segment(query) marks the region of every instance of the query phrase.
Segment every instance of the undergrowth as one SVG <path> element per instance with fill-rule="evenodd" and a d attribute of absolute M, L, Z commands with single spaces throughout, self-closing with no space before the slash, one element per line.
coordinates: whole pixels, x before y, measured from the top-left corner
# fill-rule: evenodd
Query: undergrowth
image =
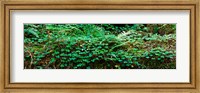
<path fill-rule="evenodd" d="M 27 69 L 172 69 L 176 68 L 176 24 L 24 24 L 24 68 Z"/>

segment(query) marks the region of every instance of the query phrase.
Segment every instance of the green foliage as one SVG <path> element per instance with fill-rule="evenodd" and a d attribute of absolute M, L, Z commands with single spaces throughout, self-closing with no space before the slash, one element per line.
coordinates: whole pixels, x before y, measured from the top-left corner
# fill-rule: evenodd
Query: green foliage
<path fill-rule="evenodd" d="M 24 46 L 25 44 L 24 53 L 24 63 L 25 68 L 30 69 L 171 69 L 176 68 L 176 25 L 172 24 L 24 24 Z"/>

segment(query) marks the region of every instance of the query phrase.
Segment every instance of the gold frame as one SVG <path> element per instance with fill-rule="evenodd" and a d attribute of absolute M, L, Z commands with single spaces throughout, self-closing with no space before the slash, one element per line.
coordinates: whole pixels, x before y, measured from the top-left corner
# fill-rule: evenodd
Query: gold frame
<path fill-rule="evenodd" d="M 198 57 L 200 52 L 198 46 L 200 46 L 199 41 L 200 41 L 198 37 L 200 37 L 199 28 L 198 29 L 199 21 L 199 1 L 197 0 L 185 1 L 187 0 L 178 0 L 170 1 L 164 0 L 160 1 L 156 0 L 143 1 L 131 0 L 109 0 L 105 1 L 99 0 L 94 1 L 90 0 L 73 0 L 75 1 L 69 0 L 64 1 L 62 0 L 49 1 L 47 0 L 29 0 L 31 1 L 25 0 L 5 0 L 1 1 L 0 0 L 1 6 L 0 12 L 1 14 L 0 44 L 0 85 L 0 92 L 7 92 L 9 93 L 22 91 L 24 92 L 28 91 L 28 93 L 33 92 L 39 93 L 48 92 L 48 93 L 53 92 L 83 92 L 83 90 L 87 92 L 185 92 L 189 93 L 194 92 L 200 93 L 199 69 L 200 67 L 199 63 L 200 61 Z M 102 9 L 104 10 L 108 9 L 111 10 L 178 10 L 190 10 L 190 83 L 78 83 L 20 83 L 10 83 L 10 48 L 9 50 L 10 44 L 10 12 L 17 10 L 72 10 L 77 9 L 82 10 L 86 9 L 93 10 L 98 10 Z"/>

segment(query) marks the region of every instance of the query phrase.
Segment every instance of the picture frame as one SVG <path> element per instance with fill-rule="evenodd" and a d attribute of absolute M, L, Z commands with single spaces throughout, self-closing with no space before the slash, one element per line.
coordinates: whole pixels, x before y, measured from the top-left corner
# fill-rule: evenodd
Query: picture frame
<path fill-rule="evenodd" d="M 170 93 L 175 92 L 198 93 L 200 92 L 199 70 L 200 67 L 199 62 L 199 38 L 200 33 L 199 32 L 199 1 L 197 0 L 188 1 L 182 0 L 176 0 L 172 1 L 164 0 L 160 1 L 154 0 L 145 1 L 129 0 L 111 0 L 103 1 L 99 0 L 95 1 L 90 0 L 86 0 L 80 1 L 82 0 L 69 1 L 71 0 L 63 1 L 53 1 L 43 0 L 39 1 L 17 0 L 4 0 L 0 1 L 1 5 L 1 29 L 0 33 L 1 37 L 0 40 L 1 40 L 0 44 L 1 49 L 0 54 L 0 71 L 1 86 L 0 88 L 1 92 L 10 93 L 20 92 L 35 93 L 42 93 L 49 92 L 47 93 L 56 92 L 86 92 L 106 92 L 110 93 L 117 92 L 123 93 L 128 92 L 134 93 L 143 92 L 168 92 Z M 16 10 L 27 10 L 25 11 L 34 10 L 162 10 L 189 10 L 190 12 L 190 71 L 190 83 L 154 83 L 156 82 L 148 83 L 10 83 L 10 60 L 11 62 L 10 55 L 10 24 L 11 24 L 10 19 L 10 13 Z"/>

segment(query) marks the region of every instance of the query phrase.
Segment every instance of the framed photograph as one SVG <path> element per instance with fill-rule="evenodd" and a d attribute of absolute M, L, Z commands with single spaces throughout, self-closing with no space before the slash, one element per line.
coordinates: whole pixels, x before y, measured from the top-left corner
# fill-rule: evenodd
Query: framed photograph
<path fill-rule="evenodd" d="M 198 56 L 199 52 L 198 48 L 199 46 L 198 40 L 199 32 L 198 23 L 199 25 L 199 2 L 194 0 L 189 2 L 185 1 L 177 2 L 179 0 L 171 1 L 144 1 L 130 0 L 116 1 L 112 0 L 104 1 L 97 0 L 97 1 L 86 0 L 82 1 L 77 0 L 73 1 L 68 0 L 64 1 L 48 1 L 44 0 L 38 1 L 28 1 L 24 0 L 18 1 L 12 0 L 8 1 L 1 1 L 1 29 L 0 33 L 1 37 L 0 67 L 1 71 L 1 92 L 33 92 L 41 93 L 46 92 L 50 93 L 61 92 L 82 92 L 83 90 L 89 92 L 165 92 L 192 92 L 199 93 L 199 60 Z"/>

